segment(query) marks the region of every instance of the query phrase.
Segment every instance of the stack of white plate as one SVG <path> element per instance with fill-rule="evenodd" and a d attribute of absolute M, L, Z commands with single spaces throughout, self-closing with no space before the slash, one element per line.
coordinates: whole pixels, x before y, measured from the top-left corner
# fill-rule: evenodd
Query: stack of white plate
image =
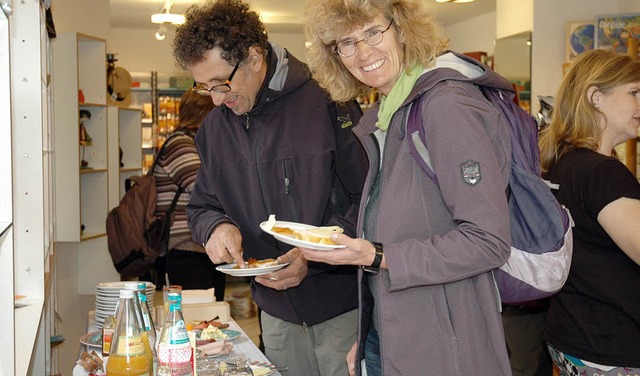
<path fill-rule="evenodd" d="M 115 316 L 115 311 L 117 303 L 119 299 L 119 293 L 121 289 L 124 289 L 127 282 L 121 281 L 116 282 L 107 282 L 96 284 L 96 300 L 95 304 L 96 310 L 95 319 L 97 328 L 101 328 L 106 317 L 110 315 Z M 156 286 L 150 282 L 146 282 L 146 289 L 147 301 L 150 307 L 153 307 L 153 303 Z"/>

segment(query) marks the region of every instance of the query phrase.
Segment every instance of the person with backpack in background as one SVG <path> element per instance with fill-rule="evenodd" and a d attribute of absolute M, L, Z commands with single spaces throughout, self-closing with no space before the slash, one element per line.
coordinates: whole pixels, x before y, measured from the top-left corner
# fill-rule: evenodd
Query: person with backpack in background
<path fill-rule="evenodd" d="M 347 358 L 351 374 L 361 375 L 363 359 L 367 375 L 511 375 L 499 308 L 500 303 L 492 271 L 506 262 L 510 253 L 510 228 L 506 193 L 511 167 L 509 126 L 475 84 L 479 83 L 499 88 L 513 95 L 512 84 L 478 62 L 446 50 L 447 42 L 439 26 L 418 0 L 327 0 L 307 2 L 305 9 L 308 61 L 316 79 L 335 101 L 344 102 L 377 88 L 382 98 L 367 111 L 354 131 L 365 147 L 370 165 L 359 212 L 358 239 L 344 234 L 332 237 L 346 248 L 329 251 L 301 250 L 308 260 L 337 265 L 358 265 L 360 309 L 358 337 Z M 437 181 L 430 178 L 416 162 L 409 147 L 405 127 L 412 103 L 421 97 L 419 112 Z"/>
<path fill-rule="evenodd" d="M 179 122 L 175 131 L 165 142 L 164 149 L 155 165 L 153 173 L 156 178 L 157 197 L 156 216 L 162 215 L 170 206 L 179 189 L 183 189 L 176 204 L 173 221 L 170 230 L 168 253 L 158 258 L 156 268 L 159 283 L 163 283 L 165 271 L 172 285 L 180 285 L 184 289 L 207 289 L 213 287 L 217 301 L 224 301 L 226 275 L 215 269 L 216 265 L 211 262 L 202 244 L 194 241 L 187 223 L 186 207 L 191 197 L 200 161 L 193 138 L 207 115 L 215 106 L 210 99 L 196 94 L 188 89 L 182 96 L 179 105 Z"/>
<path fill-rule="evenodd" d="M 558 188 L 554 192 L 559 202 L 569 208 L 574 222 L 574 254 L 568 280 L 559 293 L 552 298 L 544 333 L 553 362 L 560 368 L 561 375 L 640 375 L 640 351 L 638 347 L 640 335 L 640 184 L 635 176 L 618 159 L 614 147 L 637 138 L 640 125 L 640 62 L 632 60 L 630 56 L 603 50 L 589 50 L 578 56 L 560 85 L 550 125 L 542 131 L 539 142 L 542 168 L 547 179 Z"/>
<path fill-rule="evenodd" d="M 195 239 L 202 243 L 213 263 L 234 262 L 244 269 L 246 259 L 274 259 L 288 266 L 274 272 L 251 278 L 251 294 L 261 311 L 262 337 L 266 355 L 277 367 L 288 367 L 288 375 L 330 376 L 347 374 L 344 358 L 355 338 L 357 298 L 356 268 L 351 266 L 332 267 L 307 261 L 296 248 L 281 242 L 260 229 L 259 225 L 273 214 L 279 219 L 317 226 L 339 226 L 354 236 L 359 202 L 367 168 L 365 152 L 351 130 L 363 113 L 355 102 L 337 106 L 313 80 L 307 66 L 282 47 L 270 42 L 264 25 L 248 4 L 238 0 L 219 0 L 188 8 L 186 22 L 177 28 L 172 51 L 179 66 L 191 72 L 194 79 L 193 91 L 218 105 L 206 119 L 195 138 L 201 161 L 198 177 L 187 209 L 189 224 Z"/>

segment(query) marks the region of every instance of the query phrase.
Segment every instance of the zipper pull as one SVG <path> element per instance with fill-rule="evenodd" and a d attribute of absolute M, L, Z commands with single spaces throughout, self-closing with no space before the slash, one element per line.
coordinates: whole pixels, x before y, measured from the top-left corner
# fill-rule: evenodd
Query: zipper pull
<path fill-rule="evenodd" d="M 284 191 L 286 196 L 287 195 L 289 194 L 289 178 L 287 177 L 284 178 L 285 191 Z"/>
<path fill-rule="evenodd" d="M 249 130 L 249 116 L 247 113 L 245 116 L 246 120 L 245 127 L 246 130 Z"/>

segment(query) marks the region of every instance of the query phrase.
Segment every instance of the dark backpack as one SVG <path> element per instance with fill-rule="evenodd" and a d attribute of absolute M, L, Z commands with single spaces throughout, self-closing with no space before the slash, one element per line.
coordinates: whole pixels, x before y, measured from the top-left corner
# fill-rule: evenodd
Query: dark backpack
<path fill-rule="evenodd" d="M 508 124 L 511 142 L 512 165 L 507 192 L 510 220 L 511 236 L 511 253 L 507 262 L 493 272 L 503 303 L 518 303 L 534 301 L 550 296 L 559 291 L 566 281 L 570 267 L 573 245 L 570 216 L 568 210 L 558 203 L 547 184 L 541 177 L 537 139 L 537 124 L 533 118 L 499 90 L 491 87 L 478 86 L 484 95 L 501 114 Z M 412 103 L 407 122 L 407 138 L 412 155 L 417 163 L 431 179 L 437 182 L 437 178 L 431 166 L 425 139 L 420 111 L 422 95 Z"/>
<path fill-rule="evenodd" d="M 172 215 L 180 195 L 183 191 L 182 187 L 177 191 L 167 212 L 163 216 L 157 217 L 153 214 L 156 209 L 157 197 L 156 180 L 153 172 L 167 142 L 165 141 L 147 174 L 143 176 L 132 176 L 125 180 L 125 193 L 118 206 L 112 209 L 107 216 L 106 223 L 108 249 L 115 267 L 122 277 L 139 277 L 154 268 L 155 262 L 159 255 L 164 255 L 168 250 L 168 244 L 170 229 L 173 219 Z"/>

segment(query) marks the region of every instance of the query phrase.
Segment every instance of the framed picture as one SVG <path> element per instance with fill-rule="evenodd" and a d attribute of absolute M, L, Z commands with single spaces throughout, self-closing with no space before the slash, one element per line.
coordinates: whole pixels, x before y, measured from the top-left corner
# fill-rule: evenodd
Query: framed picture
<path fill-rule="evenodd" d="M 619 15 L 611 15 L 596 17 L 595 22 L 595 48 L 600 49 L 612 50 L 626 54 L 627 52 L 627 46 L 629 38 L 640 38 L 640 13 L 635 14 Z"/>
<path fill-rule="evenodd" d="M 595 30 L 594 21 L 574 21 L 567 23 L 566 38 L 566 61 L 570 62 L 579 54 L 583 52 L 594 48 Z"/>

